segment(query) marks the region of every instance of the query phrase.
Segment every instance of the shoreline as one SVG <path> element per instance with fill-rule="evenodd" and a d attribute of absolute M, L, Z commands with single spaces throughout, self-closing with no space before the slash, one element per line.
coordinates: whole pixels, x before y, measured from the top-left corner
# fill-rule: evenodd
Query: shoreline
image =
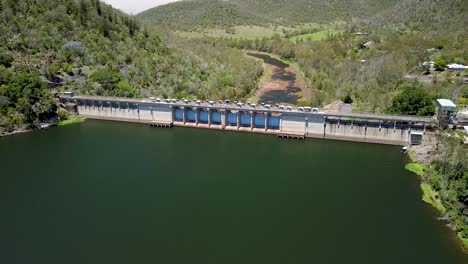
<path fill-rule="evenodd" d="M 83 117 L 79 116 L 75 116 L 66 120 L 58 121 L 51 123 L 47 123 L 41 124 L 41 127 L 35 128 L 27 128 L 27 126 L 22 127 L 17 129 L 15 129 L 11 132 L 6 133 L 2 133 L 0 134 L 0 138 L 16 135 L 21 134 L 27 133 L 39 130 L 44 130 L 53 127 L 57 127 L 80 123 L 84 122 L 86 119 Z"/>
<path fill-rule="evenodd" d="M 420 183 L 419 184 L 422 195 L 421 200 L 432 207 L 437 210 L 440 215 L 437 219 L 446 223 L 446 226 L 450 228 L 451 232 L 455 234 L 460 247 L 466 253 L 468 253 L 468 240 L 461 237 L 460 233 L 455 230 L 453 221 L 447 213 L 447 210 L 439 198 L 439 193 L 434 190 L 425 177 L 427 171 L 431 170 L 430 164 L 431 160 L 427 161 L 426 157 L 421 153 L 419 153 L 413 150 L 408 151 L 408 155 L 410 162 L 405 165 L 405 169 L 417 175 L 419 179 Z"/>

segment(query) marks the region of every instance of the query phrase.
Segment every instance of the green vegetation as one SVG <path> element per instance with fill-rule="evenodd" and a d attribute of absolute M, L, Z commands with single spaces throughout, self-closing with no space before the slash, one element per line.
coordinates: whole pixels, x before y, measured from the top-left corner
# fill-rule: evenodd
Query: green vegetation
<path fill-rule="evenodd" d="M 384 112 L 429 115 L 433 113 L 433 106 L 428 104 L 428 98 L 451 98 L 464 97 L 468 92 L 468 88 L 463 83 L 462 75 L 445 71 L 434 75 L 427 81 L 419 83 L 406 78 L 405 74 L 412 73 L 418 75 L 424 72 L 417 66 L 423 62 L 440 58 L 446 61 L 442 64 L 454 62 L 465 64 L 468 60 L 467 41 L 468 33 L 459 26 L 468 11 L 461 1 L 442 2 L 433 0 L 426 0 L 420 5 L 411 0 L 396 1 L 394 6 L 376 13 L 373 18 L 377 21 L 411 2 L 415 5 L 412 15 L 404 12 L 398 21 L 391 19 L 392 22 L 381 26 L 365 19 L 359 19 L 343 26 L 344 32 L 328 36 L 320 41 L 310 41 L 299 38 L 294 42 L 283 38 L 278 34 L 268 38 L 258 38 L 254 40 L 242 39 L 225 39 L 224 43 L 232 47 L 257 50 L 276 54 L 287 60 L 297 62 L 309 83 L 316 91 L 304 100 L 311 105 L 322 106 L 348 95 L 352 98 L 354 111 L 373 112 Z M 414 94 L 419 91 L 425 103 L 413 109 L 402 109 L 398 103 L 398 98 L 394 101 L 395 96 L 404 97 L 407 92 L 403 93 L 409 86 L 414 88 Z M 452 16 L 449 20 L 439 20 L 423 24 L 419 23 L 419 8 L 422 14 L 426 14 L 427 6 L 446 12 Z M 443 48 L 436 52 L 429 51 L 435 47 Z"/>
<path fill-rule="evenodd" d="M 151 96 L 170 97 L 181 96 L 205 99 L 242 98 L 256 88 L 257 81 L 262 71 L 261 66 L 252 59 L 242 56 L 242 52 L 225 46 L 219 46 L 207 40 L 192 42 L 166 39 L 167 44 L 150 28 L 142 25 L 132 17 L 126 15 L 97 0 L 56 0 L 20 1 L 0 0 L 0 106 L 0 133 L 11 131 L 21 126 L 28 125 L 36 126 L 40 123 L 57 117 L 57 106 L 51 95 L 58 91 L 72 90 L 77 94 L 130 97 L 146 97 Z"/>
<path fill-rule="evenodd" d="M 421 189 L 423 193 L 423 201 L 433 206 L 440 212 L 450 219 L 452 227 L 457 231 L 459 238 L 463 241 L 464 245 L 468 247 L 468 208 L 468 148 L 454 133 L 447 131 L 442 134 L 437 152 L 435 155 L 437 158 L 429 164 L 411 163 L 406 165 L 406 169 L 422 177 Z"/>
<path fill-rule="evenodd" d="M 424 89 L 417 87 L 406 86 L 400 93 L 393 98 L 392 106 L 390 107 L 389 111 L 393 113 L 403 114 L 410 115 L 420 115 L 424 116 L 433 115 L 435 112 L 434 98 L 427 93 Z"/>
<path fill-rule="evenodd" d="M 77 116 L 64 120 L 59 121 L 57 125 L 59 126 L 63 126 L 73 124 L 80 123 L 84 121 L 84 119 L 83 118 L 79 116 Z"/>
<path fill-rule="evenodd" d="M 154 8 L 141 13 L 137 17 L 149 22 L 149 23 L 175 30 L 188 31 L 203 31 L 208 28 L 219 28 L 228 29 L 234 26 L 249 25 L 265 26 L 266 25 L 277 25 L 294 26 L 298 24 L 315 22 L 322 23 L 338 20 L 348 21 L 356 17 L 368 17 L 377 12 L 391 7 L 394 3 L 393 1 L 381 0 L 339 1 L 328 1 L 326 4 L 318 0 L 296 0 L 288 1 L 266 0 L 232 0 L 228 1 L 218 0 L 192 0 L 172 3 Z"/>
<path fill-rule="evenodd" d="M 413 163 L 406 164 L 405 168 L 410 171 L 422 177 L 424 174 L 426 167 L 424 164 L 417 163 L 413 162 Z"/>
<path fill-rule="evenodd" d="M 331 29 L 326 29 L 328 30 L 323 30 L 316 32 L 303 34 L 291 37 L 290 40 L 294 41 L 294 42 L 307 40 L 314 41 L 323 40 L 332 37 L 332 36 L 342 32 L 343 31 Z"/>
<path fill-rule="evenodd" d="M 439 151 L 440 158 L 432 162 L 429 170 L 425 175 L 425 180 L 438 195 L 437 199 L 440 199 L 442 204 L 446 209 L 447 213 L 459 235 L 459 237 L 465 240 L 468 239 L 468 150 L 466 145 L 454 134 L 442 135 Z"/>
<path fill-rule="evenodd" d="M 279 34 L 281 36 L 286 36 L 285 32 L 289 31 L 294 29 L 292 28 L 281 26 L 275 26 L 269 25 L 265 26 L 247 25 L 240 25 L 238 26 L 233 26 L 228 29 L 218 28 L 212 28 L 206 29 L 202 31 L 178 31 L 177 34 L 182 37 L 191 38 L 203 38 L 207 37 L 212 38 L 241 38 L 253 40 L 257 38 L 267 37 L 271 37 L 275 34 Z"/>
<path fill-rule="evenodd" d="M 446 213 L 446 210 L 442 203 L 434 197 L 437 197 L 437 193 L 435 192 L 434 191 L 430 185 L 426 183 L 421 183 L 421 185 L 420 186 L 423 193 L 423 195 L 422 200 L 427 203 L 431 205 L 439 211 L 439 212 L 443 214 Z"/>
<path fill-rule="evenodd" d="M 4 132 L 12 132 L 17 125 L 28 124 L 33 128 L 39 126 L 39 123 L 45 121 L 54 116 L 57 108 L 55 103 L 44 82 L 40 79 L 38 75 L 33 73 L 21 72 L 14 74 L 12 70 L 0 66 L 0 71 L 3 71 L 0 82 L 0 128 L 4 128 Z"/>

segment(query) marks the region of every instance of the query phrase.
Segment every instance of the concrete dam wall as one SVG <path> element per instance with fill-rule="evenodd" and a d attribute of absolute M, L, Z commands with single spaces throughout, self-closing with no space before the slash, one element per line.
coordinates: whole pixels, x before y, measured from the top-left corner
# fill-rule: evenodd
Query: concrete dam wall
<path fill-rule="evenodd" d="M 422 141 L 428 125 L 435 124 L 431 118 L 412 116 L 401 116 L 366 114 L 351 114 L 312 112 L 308 108 L 286 109 L 277 106 L 271 107 L 225 103 L 202 103 L 198 101 L 193 103 L 170 100 L 161 101 L 153 100 L 141 100 L 113 98 L 76 96 L 74 97 L 60 97 L 61 103 L 74 104 L 79 115 L 91 119 L 109 120 L 152 124 L 207 128 L 214 129 L 306 137 L 399 145 L 406 145 Z"/>

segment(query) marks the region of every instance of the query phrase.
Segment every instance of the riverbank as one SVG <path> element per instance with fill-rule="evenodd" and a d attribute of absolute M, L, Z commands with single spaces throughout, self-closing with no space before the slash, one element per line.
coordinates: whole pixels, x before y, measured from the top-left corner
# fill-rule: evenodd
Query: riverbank
<path fill-rule="evenodd" d="M 69 118 L 65 120 L 62 120 L 57 123 L 57 126 L 63 126 L 73 124 L 80 123 L 85 121 L 85 118 L 84 118 L 80 116 L 75 116 L 70 118 Z"/>
<path fill-rule="evenodd" d="M 19 134 L 26 133 L 38 130 L 45 129 L 56 126 L 63 126 L 84 122 L 86 119 L 80 116 L 73 116 L 73 117 L 63 120 L 46 123 L 42 123 L 38 126 L 40 127 L 32 128 L 28 125 L 24 125 L 14 128 L 12 131 L 8 132 L 2 132 L 0 133 L 0 137 L 5 137 L 14 135 Z"/>
<path fill-rule="evenodd" d="M 447 161 L 448 157 L 442 157 L 436 144 L 428 144 L 426 145 L 416 146 L 408 152 L 411 163 L 406 164 L 405 168 L 410 171 L 419 176 L 421 181 L 420 186 L 422 193 L 422 200 L 436 209 L 442 216 L 437 219 L 447 222 L 447 226 L 451 228 L 455 232 L 465 251 L 468 251 L 468 239 L 463 237 L 463 232 L 466 232 L 466 222 L 464 222 L 463 218 L 454 213 L 453 209 L 451 210 L 445 206 L 442 195 L 437 191 L 433 187 L 435 181 L 441 181 L 442 175 L 434 167 L 433 162 L 436 162 L 440 160 Z M 445 188 L 450 189 L 448 181 Z M 445 177 L 449 178 L 449 176 L 444 175 Z"/>
<path fill-rule="evenodd" d="M 246 50 L 245 55 L 256 59 L 262 61 L 264 70 L 263 74 L 258 85 L 258 89 L 251 96 L 247 101 L 258 103 L 296 105 L 308 105 L 313 95 L 312 89 L 308 86 L 304 75 L 297 64 L 297 63 L 283 60 L 283 59 L 276 55 L 268 53 L 256 51 Z"/>
<path fill-rule="evenodd" d="M 427 203 L 431 205 L 438 210 L 441 214 L 445 215 L 446 213 L 446 209 L 438 197 L 437 199 L 438 195 L 426 181 L 425 183 L 424 177 L 425 173 L 429 166 L 428 164 L 414 162 L 410 163 L 408 163 L 405 167 L 407 170 L 412 172 L 419 176 L 421 181 L 420 186 L 421 190 L 423 194 L 422 200 Z"/>

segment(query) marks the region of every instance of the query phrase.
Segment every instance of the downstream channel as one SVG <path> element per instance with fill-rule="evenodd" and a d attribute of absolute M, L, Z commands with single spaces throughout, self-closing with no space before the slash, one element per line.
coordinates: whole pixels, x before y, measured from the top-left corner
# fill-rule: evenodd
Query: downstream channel
<path fill-rule="evenodd" d="M 418 178 L 404 169 L 404 159 L 398 147 L 322 140 L 281 140 L 272 136 L 184 128 L 164 129 L 151 128 L 141 124 L 88 121 L 84 123 L 7 137 L 0 139 L 0 209 L 0 263 L 256 263 L 384 263 L 445 263 L 456 264 L 468 263 L 468 256 L 461 250 L 453 233 L 437 219 L 437 212 L 421 201 Z"/>
<path fill-rule="evenodd" d="M 259 89 L 255 96 L 257 99 L 258 103 L 275 104 L 281 104 L 296 105 L 300 97 L 306 88 L 304 82 L 299 80 L 297 72 L 288 64 L 266 53 L 248 52 L 247 55 L 259 59 L 263 60 L 264 75 L 259 85 Z"/>

